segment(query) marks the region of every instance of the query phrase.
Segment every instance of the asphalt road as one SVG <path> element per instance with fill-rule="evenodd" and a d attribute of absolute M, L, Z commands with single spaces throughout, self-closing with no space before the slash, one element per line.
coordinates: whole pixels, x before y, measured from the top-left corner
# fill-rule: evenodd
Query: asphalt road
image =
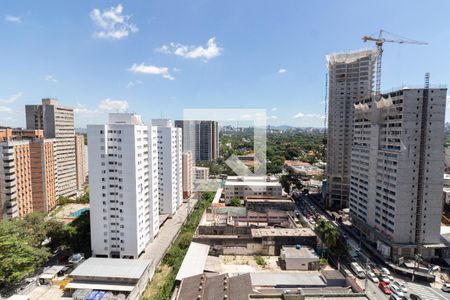
<path fill-rule="evenodd" d="M 450 293 L 446 293 L 440 290 L 427 285 L 427 283 L 415 282 L 411 282 L 409 278 L 402 277 L 395 274 L 392 274 L 395 280 L 403 281 L 406 285 L 409 293 L 414 293 L 420 296 L 425 300 L 450 300 Z M 318 213 L 333 224 L 341 235 L 345 235 L 347 240 L 352 240 L 356 245 L 359 242 L 351 237 L 352 232 L 349 232 L 337 222 L 332 219 L 326 212 L 326 211 L 308 196 L 302 196 L 300 197 L 307 207 L 313 207 L 315 212 Z M 368 279 L 366 284 L 363 279 L 360 283 L 362 286 L 366 285 L 367 295 L 372 299 L 389 299 L 389 296 L 384 294 L 378 287 L 379 286 Z M 363 266 L 367 259 L 368 262 L 383 266 L 383 262 L 380 262 L 379 259 L 373 257 L 369 251 L 361 244 L 361 256 L 357 259 Z M 300 205 L 296 203 L 298 207 L 300 211 Z"/>

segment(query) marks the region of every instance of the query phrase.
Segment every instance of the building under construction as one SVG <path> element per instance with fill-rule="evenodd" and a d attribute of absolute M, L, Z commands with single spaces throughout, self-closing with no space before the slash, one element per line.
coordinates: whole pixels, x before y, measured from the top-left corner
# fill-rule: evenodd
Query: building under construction
<path fill-rule="evenodd" d="M 369 97 L 373 89 L 374 75 L 375 71 L 374 68 L 377 56 L 376 51 L 368 49 L 345 53 L 338 53 L 326 55 L 329 76 L 328 125 L 327 150 L 327 177 L 328 187 L 326 197 L 327 206 L 333 208 L 344 208 L 348 206 L 350 179 L 351 157 L 351 153 L 353 130 L 354 105 L 359 99 L 363 99 Z"/>

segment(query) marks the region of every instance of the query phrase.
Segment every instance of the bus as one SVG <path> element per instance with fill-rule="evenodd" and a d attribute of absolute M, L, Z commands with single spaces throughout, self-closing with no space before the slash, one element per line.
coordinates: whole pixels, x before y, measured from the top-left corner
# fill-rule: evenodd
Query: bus
<path fill-rule="evenodd" d="M 367 276 L 366 275 L 362 267 L 356 262 L 352 262 L 351 264 L 351 268 L 355 274 L 358 278 L 363 279 Z"/>

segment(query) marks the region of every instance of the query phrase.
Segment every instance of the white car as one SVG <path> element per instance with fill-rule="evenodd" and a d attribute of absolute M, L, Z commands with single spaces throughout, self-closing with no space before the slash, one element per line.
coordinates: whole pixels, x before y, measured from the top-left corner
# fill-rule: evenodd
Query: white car
<path fill-rule="evenodd" d="M 383 274 L 390 275 L 390 271 L 386 268 L 381 268 L 380 270 L 381 274 Z"/>
<path fill-rule="evenodd" d="M 442 287 L 442 291 L 446 292 L 450 292 L 450 283 L 444 283 Z"/>
<path fill-rule="evenodd" d="M 406 285 L 402 282 L 398 281 L 393 281 L 391 284 L 391 286 L 394 286 L 398 288 L 405 294 L 407 294 L 407 289 Z"/>
<path fill-rule="evenodd" d="M 367 272 L 367 276 L 372 282 L 377 283 L 379 283 L 379 279 L 378 278 L 373 272 L 369 271 Z"/>
<path fill-rule="evenodd" d="M 405 293 L 401 290 L 402 289 L 394 285 L 391 285 L 390 288 L 393 293 L 400 297 L 404 297 L 405 295 Z"/>
<path fill-rule="evenodd" d="M 385 275 L 381 275 L 380 278 L 381 281 L 386 283 L 388 284 L 392 281 Z"/>

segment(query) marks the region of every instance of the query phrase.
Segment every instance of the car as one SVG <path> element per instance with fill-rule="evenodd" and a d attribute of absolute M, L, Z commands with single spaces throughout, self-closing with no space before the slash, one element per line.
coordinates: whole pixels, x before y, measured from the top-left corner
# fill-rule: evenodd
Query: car
<path fill-rule="evenodd" d="M 389 284 L 391 282 L 390 278 L 386 275 L 382 275 L 384 274 L 380 275 L 380 279 L 382 283 L 383 282 L 387 284 Z"/>
<path fill-rule="evenodd" d="M 348 238 L 348 235 L 345 233 L 343 233 L 342 236 L 345 240 L 346 239 Z"/>
<path fill-rule="evenodd" d="M 391 284 L 391 286 L 395 286 L 401 290 L 404 294 L 407 294 L 407 289 L 406 285 L 402 282 L 398 281 L 393 281 Z"/>
<path fill-rule="evenodd" d="M 384 267 L 380 269 L 381 274 L 383 274 L 390 275 L 390 271 L 386 268 Z"/>
<path fill-rule="evenodd" d="M 405 295 L 406 294 L 402 291 L 403 290 L 395 285 L 390 285 L 390 288 L 393 293 L 400 297 L 404 297 Z"/>
<path fill-rule="evenodd" d="M 379 279 L 378 278 L 373 272 L 369 271 L 367 272 L 367 276 L 372 282 L 377 283 L 379 283 Z"/>
<path fill-rule="evenodd" d="M 379 286 L 379 287 L 383 292 L 384 294 L 388 294 L 388 295 L 392 294 L 392 292 L 389 288 L 388 284 L 384 282 L 380 282 L 378 286 Z"/>
<path fill-rule="evenodd" d="M 395 294 L 391 294 L 389 300 L 401 300 L 405 299 L 405 296 L 399 296 Z"/>
<path fill-rule="evenodd" d="M 423 299 L 419 296 L 415 294 L 412 294 L 412 292 L 409 296 L 410 299 L 413 300 L 421 300 Z"/>
<path fill-rule="evenodd" d="M 442 291 L 446 292 L 450 292 L 450 283 L 444 283 L 441 289 Z"/>

